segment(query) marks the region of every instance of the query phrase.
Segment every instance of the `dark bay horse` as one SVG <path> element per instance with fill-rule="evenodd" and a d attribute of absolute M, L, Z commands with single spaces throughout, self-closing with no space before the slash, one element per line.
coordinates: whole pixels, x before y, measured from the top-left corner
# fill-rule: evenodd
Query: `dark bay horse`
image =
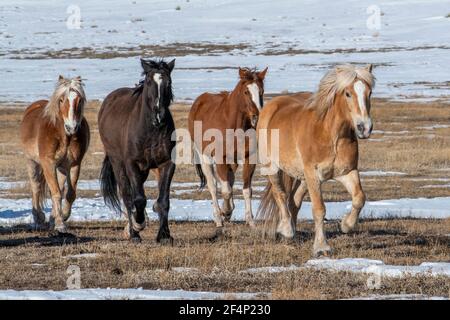
<path fill-rule="evenodd" d="M 268 186 L 262 198 L 258 216 L 266 220 L 265 226 L 270 233 L 278 233 L 290 239 L 294 236 L 297 217 L 304 197 L 307 191 L 311 199 L 313 216 L 315 224 L 315 236 L 313 248 L 313 255 L 329 254 L 331 249 L 326 240 L 323 225 L 326 212 L 321 189 L 322 182 L 332 179 L 341 182 L 352 197 L 352 210 L 342 218 L 341 229 L 345 234 L 354 228 L 365 202 L 365 196 L 361 186 L 358 168 L 358 139 L 368 139 L 372 130 L 372 121 L 370 115 L 370 102 L 372 90 L 375 84 L 375 79 L 372 73 L 372 66 L 358 67 L 351 65 L 340 65 L 331 70 L 321 79 L 317 93 L 277 97 L 268 102 L 260 115 L 257 130 L 279 130 L 279 141 L 259 139 L 258 144 L 260 153 L 268 157 L 261 161 L 265 167 L 271 167 Z"/>
<path fill-rule="evenodd" d="M 249 160 L 251 153 L 256 151 L 256 144 L 255 130 L 257 122 L 260 110 L 263 106 L 264 80 L 268 68 L 260 72 L 246 68 L 239 68 L 239 81 L 233 91 L 216 94 L 204 93 L 195 100 L 190 111 L 188 119 L 189 131 L 194 144 L 194 149 L 201 163 L 196 165 L 196 169 L 201 181 L 201 188 L 207 184 L 213 203 L 213 213 L 216 226 L 220 231 L 223 226 L 223 221 L 229 221 L 234 209 L 232 190 L 235 179 L 235 174 L 239 163 L 243 164 L 243 196 L 245 200 L 245 215 L 246 223 L 254 228 L 254 224 L 251 205 L 252 190 L 251 181 L 257 163 Z M 232 137 L 222 144 L 223 150 L 208 150 L 209 140 L 202 137 L 209 135 L 208 132 L 218 132 L 222 137 L 215 137 L 215 142 Z M 223 208 L 219 207 L 217 196 L 217 179 L 220 183 L 223 200 Z M 244 147 L 238 140 L 239 132 L 244 135 Z M 197 142 L 196 135 L 200 135 L 201 139 Z M 230 129 L 233 136 L 227 134 Z M 252 140 L 255 141 L 252 148 Z"/>
<path fill-rule="evenodd" d="M 159 232 L 156 238 L 158 242 L 165 240 L 173 241 L 169 230 L 168 219 L 170 186 L 175 169 L 175 165 L 171 160 L 171 153 L 176 143 L 170 139 L 175 128 L 169 107 L 173 99 L 172 89 L 171 74 L 175 64 L 175 59 L 168 63 L 162 60 L 158 61 L 141 59 L 144 78 L 136 88 L 120 88 L 110 93 L 103 102 L 98 117 L 99 133 L 104 146 L 105 156 L 100 178 L 102 193 L 106 204 L 118 212 L 122 212 L 117 190 L 117 185 L 126 210 L 128 221 L 125 231 L 126 237 L 134 242 L 142 241 L 138 233 L 146 227 L 146 197 L 144 191 L 144 183 L 148 177 L 149 171 L 154 169 L 158 180 L 159 193 L 158 198 L 153 206 L 153 210 L 158 213 L 160 222 Z"/>
<path fill-rule="evenodd" d="M 27 159 L 27 166 L 32 193 L 32 212 L 36 227 L 41 228 L 45 225 L 45 216 L 43 212 L 43 203 L 45 199 L 47 185 L 50 191 L 52 200 L 52 215 L 50 221 L 50 227 L 61 233 L 67 233 L 65 222 L 70 216 L 72 205 L 76 197 L 76 189 L 82 160 L 88 148 L 90 137 L 89 126 L 83 115 L 83 111 L 86 100 L 82 82 L 80 77 L 69 79 L 60 76 L 53 94 L 50 100 L 42 100 L 32 103 L 26 110 L 20 127 L 21 141 L 24 152 Z M 64 206 L 62 206 L 62 198 L 64 198 Z"/>

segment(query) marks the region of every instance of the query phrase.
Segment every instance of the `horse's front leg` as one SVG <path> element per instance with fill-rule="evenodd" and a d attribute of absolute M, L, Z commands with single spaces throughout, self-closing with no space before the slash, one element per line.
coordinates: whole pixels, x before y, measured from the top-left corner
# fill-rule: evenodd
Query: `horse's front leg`
<path fill-rule="evenodd" d="M 129 161 L 126 165 L 126 173 L 128 176 L 131 188 L 131 192 L 133 204 L 135 210 L 132 210 L 131 214 L 132 215 L 128 214 L 130 228 L 132 227 L 136 233 L 137 237 L 136 235 L 132 240 L 140 241 L 140 237 L 138 236 L 138 232 L 144 229 L 146 224 L 146 219 L 145 208 L 147 202 L 144 189 L 144 183 L 148 175 L 140 170 L 136 163 Z"/>
<path fill-rule="evenodd" d="M 80 165 L 78 164 L 70 168 L 68 173 L 66 177 L 67 183 L 67 188 L 64 197 L 64 203 L 62 211 L 64 221 L 68 220 L 71 214 L 71 210 L 74 200 L 75 202 L 76 196 L 76 191 L 80 170 Z"/>
<path fill-rule="evenodd" d="M 58 181 L 56 164 L 50 160 L 41 161 L 44 175 L 51 194 L 52 202 L 52 216 L 51 220 L 50 227 L 61 233 L 67 233 L 67 229 L 63 219 L 62 208 L 61 204 L 62 200 L 61 192 Z"/>
<path fill-rule="evenodd" d="M 168 221 L 168 216 L 170 205 L 170 187 L 171 183 L 175 170 L 175 165 L 172 161 L 168 161 L 158 167 L 159 176 L 158 174 L 159 179 L 158 183 L 159 191 L 158 198 L 153 207 L 154 212 L 158 213 L 160 225 L 156 240 L 158 242 L 163 242 L 168 240 L 171 245 L 173 243 L 173 239 L 170 234 L 169 226 Z"/>
<path fill-rule="evenodd" d="M 223 203 L 221 213 L 225 221 L 230 221 L 234 207 L 232 188 L 234 183 L 235 176 L 233 170 L 226 164 L 217 164 L 216 167 L 217 175 L 221 184 L 221 191 L 223 199 Z"/>
<path fill-rule="evenodd" d="M 359 217 L 359 215 L 365 203 L 365 195 L 362 189 L 358 170 L 353 170 L 345 176 L 344 175 L 335 179 L 343 184 L 347 191 L 351 194 L 352 198 L 352 207 L 351 212 L 345 215 L 344 216 L 341 222 L 341 229 L 343 233 L 347 233 L 354 229 Z"/>
<path fill-rule="evenodd" d="M 324 230 L 324 220 L 326 212 L 325 205 L 322 196 L 321 183 L 315 172 L 314 168 L 310 168 L 305 170 L 305 176 L 312 205 L 313 216 L 315 224 L 315 235 L 313 247 L 313 256 L 329 255 L 331 253 L 331 249 L 326 240 L 326 236 Z"/>

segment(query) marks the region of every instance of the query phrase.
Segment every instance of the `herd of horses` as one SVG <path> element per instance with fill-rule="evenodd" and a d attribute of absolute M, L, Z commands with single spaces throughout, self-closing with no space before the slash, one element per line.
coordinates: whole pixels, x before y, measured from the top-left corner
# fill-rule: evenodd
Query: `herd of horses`
<path fill-rule="evenodd" d="M 320 185 L 331 178 L 341 182 L 352 196 L 352 210 L 342 218 L 341 229 L 345 234 L 353 229 L 365 201 L 358 173 L 358 139 L 368 138 L 371 133 L 370 102 L 374 81 L 371 64 L 363 67 L 347 64 L 334 67 L 322 78 L 316 93 L 303 93 L 275 97 L 264 105 L 264 84 L 267 68 L 261 71 L 239 67 L 239 80 L 233 91 L 214 94 L 204 93 L 193 102 L 188 118 L 189 131 L 194 142 L 194 154 L 200 161 L 195 166 L 203 188 L 206 184 L 212 197 L 213 215 L 218 230 L 222 228 L 224 221 L 229 221 L 234 208 L 232 192 L 238 165 L 243 164 L 243 195 L 245 202 L 245 221 L 251 227 L 255 227 L 251 204 L 252 192 L 251 184 L 256 164 L 249 161 L 251 150 L 246 149 L 243 161 L 237 161 L 236 154 L 219 153 L 229 160 L 217 159 L 216 154 L 205 151 L 208 141 L 194 141 L 194 122 L 201 121 L 203 130 L 254 130 L 258 139 L 256 148 L 266 150 L 268 160 L 261 165 L 274 168 L 268 175 L 268 183 L 258 209 L 257 218 L 263 220 L 266 233 L 291 238 L 295 235 L 297 218 L 304 196 L 309 193 L 315 225 L 314 255 L 327 255 L 331 251 L 324 232 L 325 207 Z M 105 155 L 100 175 L 101 190 L 106 205 L 127 217 L 125 236 L 133 242 L 141 242 L 140 233 L 147 225 L 145 182 L 151 170 L 158 179 L 158 195 L 152 210 L 159 215 L 160 225 L 156 240 L 160 242 L 173 242 L 169 228 L 170 188 L 176 165 L 171 153 L 177 144 L 173 139 L 175 125 L 169 108 L 173 100 L 171 73 L 175 65 L 175 61 L 141 59 L 143 80 L 133 88 L 119 88 L 106 96 L 98 114 L 98 127 Z M 60 76 L 51 99 L 33 102 L 26 110 L 21 125 L 21 140 L 26 158 L 32 194 L 32 212 L 36 228 L 48 228 L 62 234 L 67 233 L 66 221 L 70 218 L 83 158 L 88 148 L 90 137 L 89 126 L 83 115 L 86 100 L 81 77 L 69 79 Z M 52 209 L 50 221 L 46 222 L 42 206 L 48 189 L 51 195 Z M 260 139 L 258 133 L 265 130 L 278 130 L 280 139 Z M 219 206 L 217 186 L 219 182 L 223 203 Z"/>

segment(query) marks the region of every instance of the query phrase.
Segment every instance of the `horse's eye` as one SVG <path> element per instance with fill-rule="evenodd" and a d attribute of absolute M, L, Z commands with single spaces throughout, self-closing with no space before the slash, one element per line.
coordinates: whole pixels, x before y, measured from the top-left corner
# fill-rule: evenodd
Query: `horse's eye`
<path fill-rule="evenodd" d="M 247 96 L 249 93 L 249 91 L 246 90 L 245 93 Z"/>
<path fill-rule="evenodd" d="M 345 93 L 347 98 L 350 98 L 351 96 L 351 95 L 347 90 Z"/>

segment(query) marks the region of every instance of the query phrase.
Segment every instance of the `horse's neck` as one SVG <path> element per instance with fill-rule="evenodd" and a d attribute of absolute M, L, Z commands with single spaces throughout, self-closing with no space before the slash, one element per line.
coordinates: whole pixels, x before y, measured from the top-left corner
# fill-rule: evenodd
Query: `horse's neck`
<path fill-rule="evenodd" d="M 242 91 L 239 83 L 235 88 L 230 94 L 226 102 L 227 106 L 225 109 L 225 116 L 230 124 L 236 125 L 238 128 L 242 127 L 246 120 L 247 120 L 247 116 L 245 112 L 241 109 L 243 96 Z"/>
<path fill-rule="evenodd" d="M 340 98 L 336 98 L 332 106 L 327 112 L 322 120 L 325 128 L 329 133 L 330 137 L 333 141 L 337 141 L 338 139 L 349 138 L 353 138 L 354 134 L 352 127 L 351 121 L 346 115 L 344 110 L 346 102 Z"/>

